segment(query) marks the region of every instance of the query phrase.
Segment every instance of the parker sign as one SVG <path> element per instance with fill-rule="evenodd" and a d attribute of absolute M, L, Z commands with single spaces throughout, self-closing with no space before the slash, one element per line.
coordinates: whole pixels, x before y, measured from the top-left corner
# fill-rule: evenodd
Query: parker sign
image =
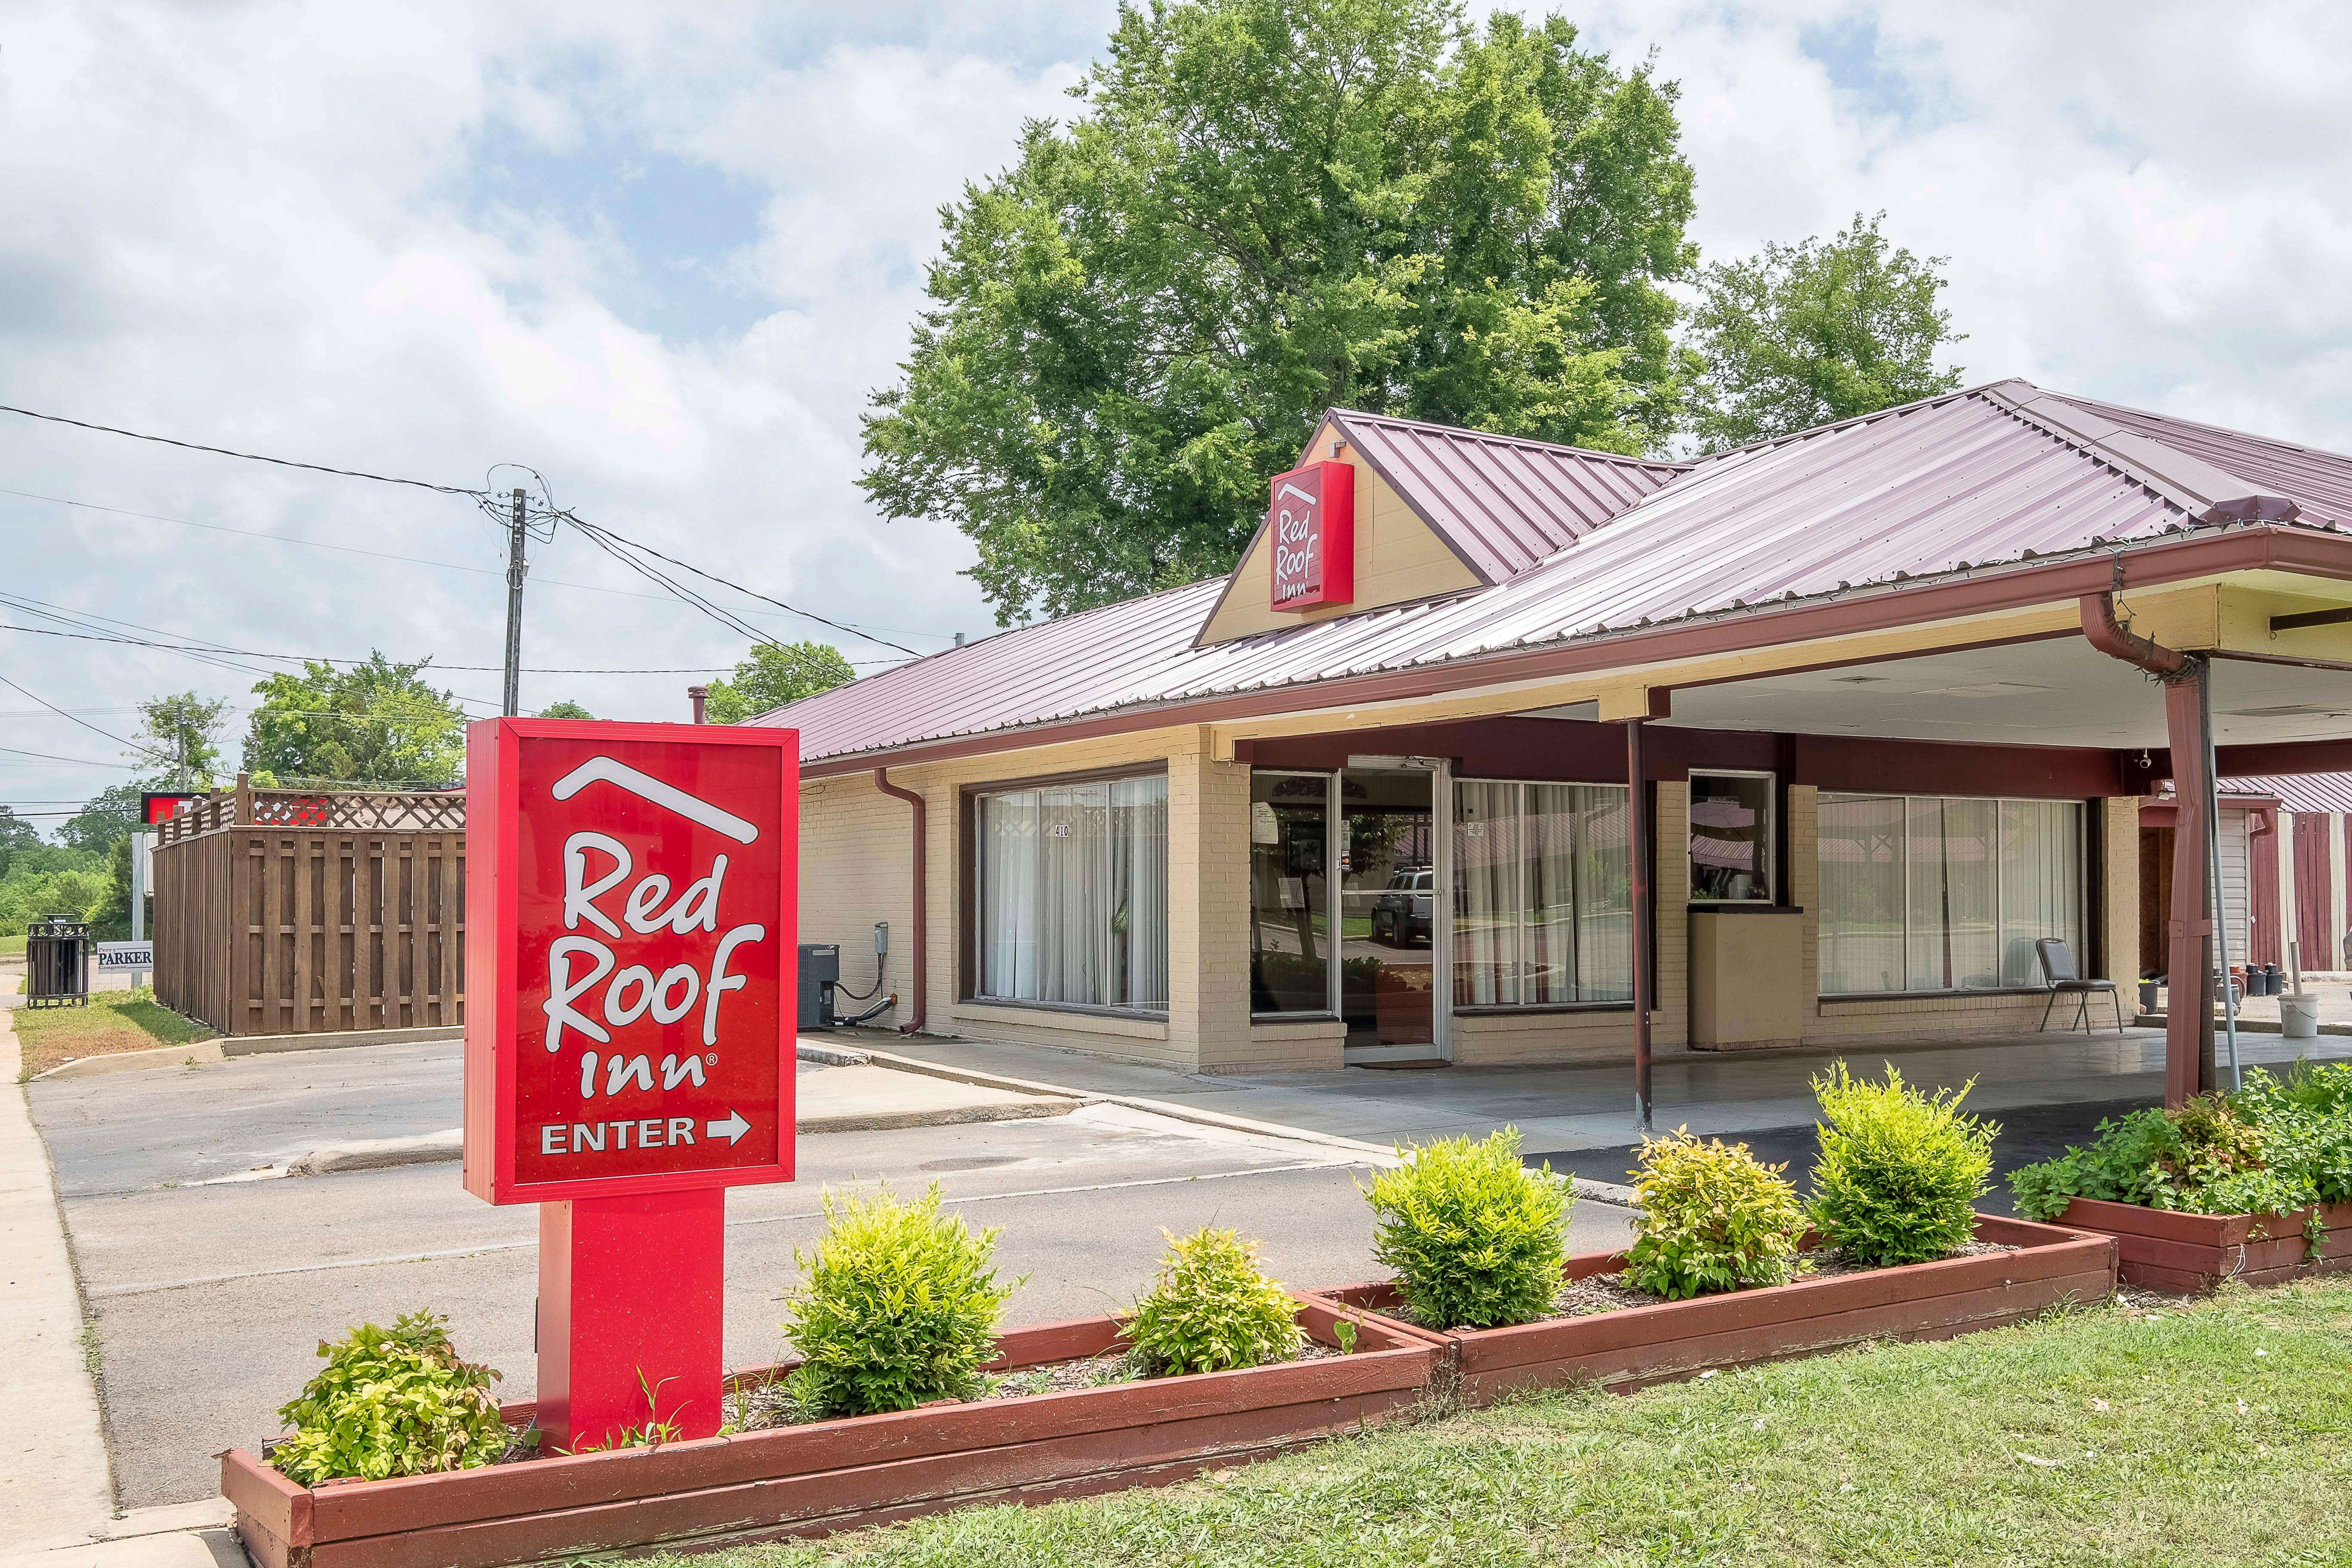
<path fill-rule="evenodd" d="M 1314 462 L 1272 479 L 1267 531 L 1272 552 L 1271 605 L 1278 610 L 1301 610 L 1318 605 L 1347 604 L 1353 599 L 1353 530 L 1354 469 L 1349 463 Z"/>
<path fill-rule="evenodd" d="M 796 733 L 789 731 L 504 719 L 474 724 L 468 734 L 467 993 L 465 1181 L 468 1190 L 494 1204 L 544 1202 L 791 1180 L 793 1173 L 793 1039 L 796 871 Z"/>

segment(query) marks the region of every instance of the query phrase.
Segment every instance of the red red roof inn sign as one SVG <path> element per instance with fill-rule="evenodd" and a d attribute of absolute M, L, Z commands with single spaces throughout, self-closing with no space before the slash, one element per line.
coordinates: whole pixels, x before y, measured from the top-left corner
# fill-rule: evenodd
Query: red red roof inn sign
<path fill-rule="evenodd" d="M 1313 463 L 1273 478 L 1267 522 L 1272 552 L 1271 605 L 1276 610 L 1302 610 L 1318 605 L 1345 604 L 1352 600 L 1354 553 L 1353 528 L 1354 469 L 1350 464 L 1334 461 Z"/>
<path fill-rule="evenodd" d="M 541 1204 L 538 1415 L 544 1445 L 573 1448 L 656 1420 L 698 1436 L 719 1426 L 724 1189 L 793 1179 L 794 1000 L 787 992 L 795 946 L 797 733 L 788 731 L 501 718 L 469 728 L 465 1186 L 490 1204 Z"/>

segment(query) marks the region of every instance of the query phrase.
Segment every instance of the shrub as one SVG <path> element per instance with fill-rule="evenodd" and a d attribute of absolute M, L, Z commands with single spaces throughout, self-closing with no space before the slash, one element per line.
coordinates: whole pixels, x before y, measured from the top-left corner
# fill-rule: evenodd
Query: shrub
<path fill-rule="evenodd" d="M 1628 1248 L 1625 1276 L 1630 1284 L 1671 1300 L 1790 1280 L 1798 1270 L 1797 1254 L 1807 1226 L 1804 1213 L 1780 1166 L 1765 1166 L 1744 1145 L 1695 1138 L 1685 1128 L 1664 1140 L 1643 1139 L 1634 1186 L 1641 1207 L 1634 1220 L 1635 1242 Z"/>
<path fill-rule="evenodd" d="M 301 1486 L 338 1478 L 376 1479 L 479 1467 L 499 1458 L 509 1440 L 488 1385 L 501 1374 L 457 1358 L 446 1334 L 446 1320 L 427 1311 L 399 1316 L 390 1331 L 372 1323 L 356 1326 L 340 1343 L 320 1343 L 317 1353 L 328 1363 L 278 1414 L 292 1434 L 269 1450 L 269 1460 L 289 1479 Z"/>
<path fill-rule="evenodd" d="M 1289 1359 L 1302 1347 L 1306 1338 L 1296 1323 L 1297 1302 L 1257 1265 L 1258 1243 L 1240 1239 L 1234 1231 L 1204 1227 L 1181 1239 L 1163 1232 L 1170 1243 L 1152 1289 L 1138 1301 L 1127 1318 L 1123 1331 L 1137 1357 L 1150 1375 L 1172 1375 L 1241 1368 Z"/>
<path fill-rule="evenodd" d="M 2094 1142 L 2067 1149 L 2060 1157 L 2011 1173 L 2010 1181 L 2019 1211 L 2034 1219 L 2055 1218 L 2074 1196 L 2195 1213 L 2286 1213 L 2320 1201 L 2352 1200 L 2352 1072 L 2335 1063 L 2316 1068 L 2299 1066 L 2283 1080 L 2259 1068 L 2250 1069 L 2241 1093 L 2203 1095 L 2177 1110 L 2148 1109 L 2099 1123 Z"/>
<path fill-rule="evenodd" d="M 2000 1129 L 1958 1110 L 1974 1082 L 1930 1096 L 1906 1085 L 1890 1063 L 1885 1083 L 1854 1079 L 1843 1061 L 1811 1082 L 1822 1113 L 1811 1210 L 1814 1224 L 1840 1250 L 1856 1262 L 1875 1266 L 1912 1263 L 1947 1256 L 1973 1237 L 1975 1202 L 1989 1187 L 1992 1142 Z"/>
<path fill-rule="evenodd" d="M 1567 1181 L 1549 1169 L 1530 1170 L 1520 1161 L 1520 1133 L 1508 1126 L 1483 1140 L 1451 1138 L 1413 1150 L 1408 1163 L 1377 1174 L 1365 1191 L 1376 1216 L 1373 1256 L 1394 1273 L 1399 1292 L 1416 1321 L 1431 1328 L 1486 1328 L 1528 1322 L 1547 1316 L 1562 1286 L 1563 1232 L 1572 1199 Z"/>
<path fill-rule="evenodd" d="M 978 1366 L 993 1355 L 998 1313 L 1020 1280 L 1000 1285 L 992 1265 L 997 1229 L 972 1233 L 961 1218 L 940 1215 L 941 1193 L 935 1183 L 921 1199 L 908 1205 L 885 1191 L 870 1197 L 823 1195 L 825 1229 L 812 1250 L 793 1249 L 805 1280 L 787 1295 L 783 1328 L 803 1360 L 787 1383 L 794 1407 L 804 1419 L 898 1411 L 940 1399 L 968 1397 L 979 1388 Z"/>

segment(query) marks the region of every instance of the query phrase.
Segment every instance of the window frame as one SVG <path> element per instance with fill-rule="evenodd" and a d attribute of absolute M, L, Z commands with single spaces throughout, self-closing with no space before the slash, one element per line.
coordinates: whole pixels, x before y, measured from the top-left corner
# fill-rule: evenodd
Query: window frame
<path fill-rule="evenodd" d="M 1778 907 L 1782 903 L 1777 836 L 1780 814 L 1779 773 L 1775 771 L 1715 767 L 1691 767 L 1685 773 L 1685 900 L 1688 905 L 1721 908 Z M 1703 896 L 1689 890 L 1696 885 L 1691 871 L 1696 824 L 1693 810 L 1696 781 L 1701 778 L 1738 778 L 1760 779 L 1766 782 L 1764 816 L 1760 845 L 1766 890 L 1761 898 L 1733 899 Z"/>
<path fill-rule="evenodd" d="M 1511 785 L 1517 789 L 1516 819 L 1521 848 L 1516 858 L 1516 907 L 1518 910 L 1517 950 L 1523 968 L 1528 917 L 1528 864 L 1525 826 L 1528 818 L 1528 789 L 1545 786 L 1611 789 L 1625 792 L 1630 822 L 1630 784 L 1609 780 L 1507 778 L 1454 774 L 1448 781 L 1446 836 L 1449 852 L 1453 835 L 1459 830 L 1459 797 L 1453 791 L 1461 784 Z M 1454 970 L 1460 958 L 1453 952 L 1455 927 L 1453 911 L 1462 876 L 1457 854 L 1452 857 L 1452 876 L 1442 892 L 1448 929 L 1445 994 L 1451 1013 L 1456 1016 L 1505 1016 L 1633 1011 L 1633 998 L 1616 1000 L 1470 1003 L 1453 1000 L 1455 983 Z M 1640 849 L 1628 842 L 1629 875 L 1634 871 L 1632 860 Z"/>
<path fill-rule="evenodd" d="M 1817 791 L 1816 821 L 1819 803 L 1830 800 L 1900 801 L 1904 807 L 1905 837 L 1902 943 L 1907 955 L 1911 939 L 1911 858 L 1909 842 L 1910 804 L 1920 800 L 1987 802 L 1998 806 L 2011 804 L 2071 805 L 2076 812 L 2077 852 L 2067 859 L 2074 879 L 2082 930 L 2075 963 L 2087 969 L 2096 963 L 2092 949 L 2103 911 L 2093 904 L 2100 884 L 2092 860 L 2097 847 L 2097 816 L 2093 802 L 2070 796 L 1951 795 L 1851 788 Z M 1817 826 L 1814 846 L 1816 889 L 1816 958 L 1811 977 L 1817 1001 L 1823 1005 L 1919 998 L 1986 997 L 2050 994 L 2054 988 L 2048 983 L 1984 987 L 1954 986 L 1834 992 L 1822 988 L 1819 931 L 1830 913 L 1825 893 L 1819 892 L 1821 840 Z M 1997 932 L 2007 926 L 2006 870 L 1999 856 L 1994 858 L 1994 927 Z"/>
<path fill-rule="evenodd" d="M 1173 1006 L 1156 1008 L 1027 999 L 992 995 L 982 988 L 982 911 L 985 906 L 981 836 L 982 801 L 992 796 L 1086 784 L 1109 784 L 1155 776 L 1170 781 L 1171 840 L 1173 837 L 1172 777 L 1166 757 L 1128 765 L 977 782 L 959 786 L 958 800 L 957 999 L 960 1003 L 981 1006 L 1118 1018 L 1165 1024 Z M 1163 889 L 1172 905 L 1173 889 L 1163 875 Z M 1171 990 L 1174 983 L 1171 949 L 1170 980 Z M 1167 927 L 1170 913 L 1163 909 L 1162 924 Z"/>

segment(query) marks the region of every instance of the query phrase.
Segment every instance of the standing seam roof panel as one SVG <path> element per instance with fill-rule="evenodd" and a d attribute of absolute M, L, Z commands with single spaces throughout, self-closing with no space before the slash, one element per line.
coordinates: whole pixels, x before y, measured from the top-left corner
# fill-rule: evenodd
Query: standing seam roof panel
<path fill-rule="evenodd" d="M 1980 393 L 1967 393 L 1725 456 L 1686 472 L 1401 422 L 1340 416 L 1365 450 L 1457 539 L 1476 539 L 1496 561 L 1524 559 L 1531 536 L 1563 542 L 1498 585 L 1433 601 L 1354 614 L 1196 648 L 1191 639 L 1225 584 L 1221 578 L 990 638 L 793 705 L 768 721 L 800 724 L 810 758 L 1049 721 L 1142 703 L 1204 697 L 1420 666 L 1616 628 L 1812 596 L 1891 584 L 1895 575 L 1937 576 L 1965 560 L 1974 567 L 2152 536 L 2184 521 L 2181 511 L 2111 463 L 2045 432 Z M 1596 494 L 1653 486 L 1614 517 L 1593 519 Z M 1475 484 L 1462 468 L 1465 451 L 1481 455 Z"/>

